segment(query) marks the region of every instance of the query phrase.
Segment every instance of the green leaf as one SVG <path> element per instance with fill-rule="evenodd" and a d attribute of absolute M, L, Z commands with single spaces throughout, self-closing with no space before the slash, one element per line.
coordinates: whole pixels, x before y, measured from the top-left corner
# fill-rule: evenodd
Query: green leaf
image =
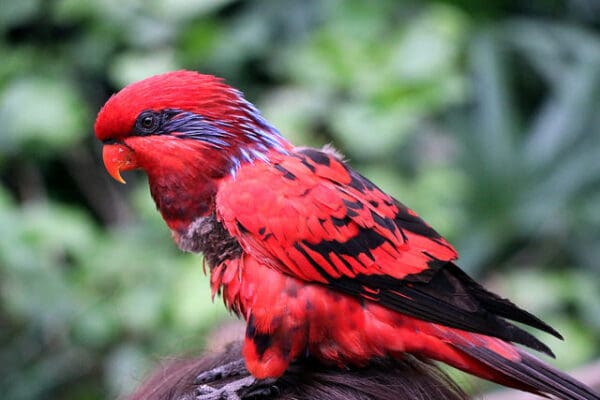
<path fill-rule="evenodd" d="M 110 71 L 111 80 L 116 87 L 123 87 L 133 82 L 158 74 L 174 70 L 179 69 L 173 52 L 168 50 L 158 51 L 149 53 L 134 52 L 134 51 L 124 53 L 116 57 Z"/>
<path fill-rule="evenodd" d="M 30 156 L 47 156 L 58 150 L 72 145 L 80 138 L 89 132 L 89 127 L 85 126 L 86 109 L 75 88 L 69 82 L 31 76 L 17 79 L 9 83 L 0 94 L 0 123 L 3 127 L 3 133 L 0 137 L 0 152 L 11 154 L 24 152 Z"/>

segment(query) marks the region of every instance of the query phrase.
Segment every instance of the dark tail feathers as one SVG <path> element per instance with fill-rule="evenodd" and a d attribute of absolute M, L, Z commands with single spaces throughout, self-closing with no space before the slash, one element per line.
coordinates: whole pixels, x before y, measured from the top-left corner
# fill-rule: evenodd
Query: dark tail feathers
<path fill-rule="evenodd" d="M 489 349 L 480 347 L 456 346 L 460 350 L 490 367 L 510 379 L 515 381 L 515 387 L 543 395 L 551 395 L 563 400 L 600 400 L 600 396 L 587 386 L 568 375 L 555 369 L 541 360 L 519 349 L 521 361 L 510 361 Z"/>

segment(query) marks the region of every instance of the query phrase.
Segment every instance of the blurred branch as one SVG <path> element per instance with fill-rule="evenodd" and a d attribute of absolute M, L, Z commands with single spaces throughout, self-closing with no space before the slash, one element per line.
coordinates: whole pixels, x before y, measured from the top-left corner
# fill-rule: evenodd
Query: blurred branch
<path fill-rule="evenodd" d="M 577 369 L 569 374 L 597 391 L 600 391 L 600 359 L 587 365 Z M 502 390 L 482 396 L 482 400 L 537 400 L 542 399 L 542 397 L 527 393 L 513 390 Z"/>

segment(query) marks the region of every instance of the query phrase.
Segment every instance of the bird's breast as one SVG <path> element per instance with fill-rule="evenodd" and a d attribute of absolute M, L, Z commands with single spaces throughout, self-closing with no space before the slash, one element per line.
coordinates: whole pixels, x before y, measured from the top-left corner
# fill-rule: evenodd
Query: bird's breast
<path fill-rule="evenodd" d="M 231 236 L 214 214 L 195 219 L 183 233 L 174 233 L 177 245 L 184 251 L 196 253 L 203 253 L 206 262 L 209 266 L 211 270 L 224 261 L 239 258 L 242 252 L 242 248 L 237 240 Z"/>

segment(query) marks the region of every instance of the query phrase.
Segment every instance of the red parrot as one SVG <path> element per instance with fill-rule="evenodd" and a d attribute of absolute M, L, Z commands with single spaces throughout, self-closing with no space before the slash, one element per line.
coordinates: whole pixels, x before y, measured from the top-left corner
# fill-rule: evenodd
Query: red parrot
<path fill-rule="evenodd" d="M 349 167 L 334 150 L 292 146 L 240 93 L 216 77 L 183 70 L 154 76 L 130 85 L 111 97 L 99 112 L 95 125 L 95 135 L 103 144 L 103 160 L 109 174 L 122 183 L 121 171 L 141 168 L 147 173 L 152 197 L 181 250 L 203 253 L 209 269 L 213 294 L 221 294 L 227 308 L 245 319 L 247 324 L 243 352 L 246 368 L 258 380 L 281 377 L 293 360 L 307 356 L 337 366 L 361 366 L 378 357 L 402 358 L 405 353 L 440 361 L 472 374 L 514 388 L 563 399 L 583 400 L 600 399 L 591 389 L 514 345 L 519 344 L 552 355 L 550 348 L 508 320 L 517 321 L 561 338 L 560 334 L 538 318 L 479 285 L 456 265 L 457 253 L 447 241 L 414 212 Z"/>

